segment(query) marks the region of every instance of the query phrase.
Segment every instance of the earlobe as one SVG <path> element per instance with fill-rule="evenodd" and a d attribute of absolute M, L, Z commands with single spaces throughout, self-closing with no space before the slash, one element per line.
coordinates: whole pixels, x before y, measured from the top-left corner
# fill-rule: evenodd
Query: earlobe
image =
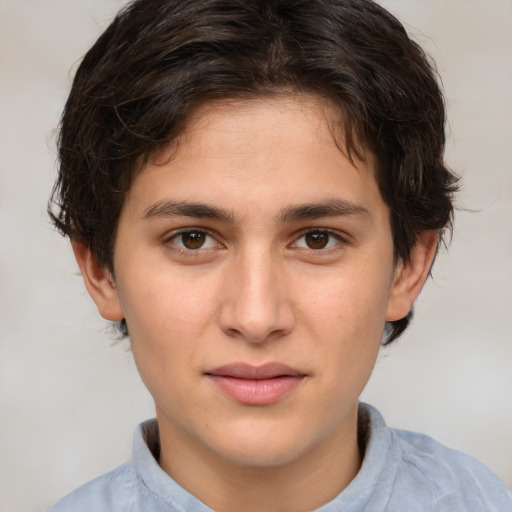
<path fill-rule="evenodd" d="M 100 264 L 87 245 L 77 240 L 72 240 L 72 246 L 75 257 L 80 269 L 84 282 L 89 294 L 95 303 L 101 316 L 106 319 L 112 321 L 121 321 L 124 317 L 120 304 L 117 289 L 112 275 L 104 266 Z"/>
<path fill-rule="evenodd" d="M 427 278 L 436 253 L 438 240 L 438 231 L 425 231 L 420 233 L 417 239 L 416 245 L 412 248 L 409 261 L 400 261 L 396 267 L 393 282 L 388 301 L 388 306 L 386 314 L 386 321 L 396 321 L 406 317 L 410 311 L 414 301 L 419 294 Z"/>

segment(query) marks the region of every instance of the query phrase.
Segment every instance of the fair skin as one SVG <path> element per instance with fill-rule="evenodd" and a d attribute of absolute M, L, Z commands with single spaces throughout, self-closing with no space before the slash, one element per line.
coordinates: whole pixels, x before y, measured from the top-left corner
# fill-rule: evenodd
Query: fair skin
<path fill-rule="evenodd" d="M 303 511 L 315 509 L 334 498 L 356 475 L 361 463 L 357 442 L 357 400 L 368 380 L 377 357 L 385 322 L 405 317 L 425 280 L 435 251 L 436 233 L 424 233 L 412 251 L 410 262 L 394 262 L 389 210 L 381 198 L 375 179 L 371 154 L 364 161 L 351 163 L 333 140 L 333 109 L 311 96 L 247 101 L 215 102 L 201 107 L 190 120 L 184 134 L 168 154 L 152 158 L 133 183 L 121 213 L 114 250 L 114 276 L 98 264 L 86 246 L 75 241 L 73 245 L 86 285 L 102 316 L 114 322 L 126 318 L 136 365 L 155 402 L 161 438 L 160 466 L 182 486 L 216 511 Z"/>

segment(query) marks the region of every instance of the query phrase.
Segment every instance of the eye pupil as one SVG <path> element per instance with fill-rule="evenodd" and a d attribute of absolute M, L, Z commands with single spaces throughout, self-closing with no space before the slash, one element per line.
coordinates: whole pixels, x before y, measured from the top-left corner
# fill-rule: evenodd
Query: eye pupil
<path fill-rule="evenodd" d="M 314 249 L 321 249 L 327 246 L 329 240 L 329 236 L 327 233 L 317 232 L 312 232 L 305 235 L 305 239 L 307 244 L 309 248 Z"/>
<path fill-rule="evenodd" d="M 206 237 L 205 233 L 199 232 L 191 232 L 187 233 L 183 233 L 181 236 L 183 245 L 188 249 L 200 249 L 205 242 L 205 237 Z"/>

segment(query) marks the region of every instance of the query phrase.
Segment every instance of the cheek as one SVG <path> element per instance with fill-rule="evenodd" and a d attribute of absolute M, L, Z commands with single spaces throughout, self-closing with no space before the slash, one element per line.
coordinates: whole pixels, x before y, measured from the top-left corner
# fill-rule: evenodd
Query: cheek
<path fill-rule="evenodd" d="M 306 326 L 312 339 L 316 340 L 315 352 L 311 355 L 320 359 L 323 366 L 330 369 L 326 374 L 331 382 L 336 380 L 336 386 L 352 386 L 356 389 L 363 388 L 373 368 L 379 349 L 385 324 L 385 318 L 389 285 L 387 280 L 376 275 L 372 277 L 367 271 L 348 276 L 333 278 L 320 287 L 316 287 L 308 294 L 309 302 L 302 305 L 302 309 L 307 320 Z"/>
<path fill-rule="evenodd" d="M 201 339 L 215 312 L 211 294 L 204 288 L 198 291 L 197 286 L 161 275 L 150 275 L 142 279 L 132 280 L 125 286 L 119 285 L 119 297 L 128 327 L 133 355 L 142 378 L 150 388 L 148 380 L 157 381 L 162 378 L 181 374 L 194 358 L 194 354 L 200 349 L 197 340 Z"/>
<path fill-rule="evenodd" d="M 149 273 L 137 275 L 133 272 L 129 283 L 121 283 L 119 290 L 119 299 L 130 329 L 135 332 L 140 330 L 142 335 L 160 333 L 169 335 L 173 333 L 181 337 L 181 331 L 193 333 L 207 322 L 213 308 L 212 298 L 216 296 L 212 279 L 203 279 L 185 271 L 179 272 L 161 271 L 155 266 Z"/>
<path fill-rule="evenodd" d="M 310 319 L 320 329 L 331 330 L 333 335 L 338 335 L 344 339 L 349 339 L 354 342 L 371 339 L 377 333 L 379 339 L 384 326 L 389 292 L 389 278 L 370 271 L 371 267 L 367 267 L 367 271 L 355 272 L 344 269 L 335 272 L 314 287 L 310 287 L 307 294 L 302 294 L 306 301 L 301 308 Z"/>

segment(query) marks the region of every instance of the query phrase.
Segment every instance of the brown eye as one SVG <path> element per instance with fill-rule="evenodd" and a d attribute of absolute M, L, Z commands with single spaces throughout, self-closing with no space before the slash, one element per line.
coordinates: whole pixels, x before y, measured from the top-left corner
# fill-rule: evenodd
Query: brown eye
<path fill-rule="evenodd" d="M 190 230 L 180 231 L 174 234 L 167 242 L 177 247 L 182 250 L 191 251 L 196 251 L 215 248 L 219 246 L 218 242 L 207 231 L 191 229 Z"/>
<path fill-rule="evenodd" d="M 203 232 L 187 232 L 180 235 L 182 245 L 187 249 L 191 250 L 200 249 L 204 244 L 206 240 L 207 234 Z"/>
<path fill-rule="evenodd" d="M 293 247 L 301 249 L 307 249 L 315 251 L 319 251 L 333 249 L 337 246 L 343 247 L 344 242 L 340 235 L 329 230 L 323 230 L 320 229 L 316 230 L 311 230 L 305 233 L 294 242 Z"/>
<path fill-rule="evenodd" d="M 330 237 L 329 233 L 323 232 L 311 232 L 304 235 L 305 242 L 308 248 L 313 249 L 322 249 L 326 247 L 329 243 Z"/>

